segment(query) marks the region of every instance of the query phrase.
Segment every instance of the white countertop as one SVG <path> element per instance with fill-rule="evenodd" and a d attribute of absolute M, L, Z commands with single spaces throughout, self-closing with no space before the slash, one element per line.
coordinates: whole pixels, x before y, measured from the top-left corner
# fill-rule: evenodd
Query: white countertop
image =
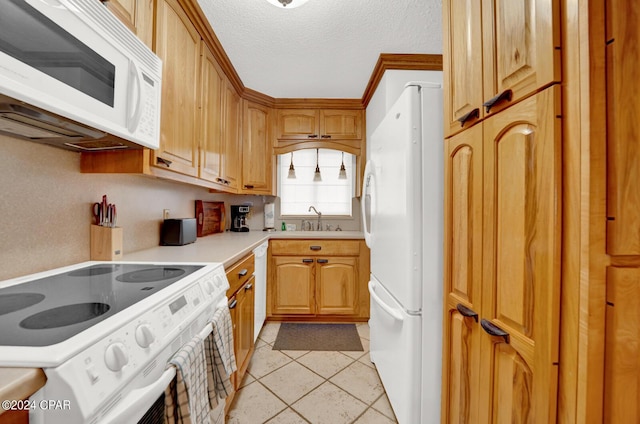
<path fill-rule="evenodd" d="M 197 238 L 196 242 L 185 246 L 159 246 L 144 250 L 124 254 L 123 261 L 176 262 L 221 262 L 227 268 L 249 252 L 264 242 L 270 239 L 363 239 L 363 233 L 359 231 L 278 231 L 272 232 L 251 231 L 243 233 L 227 232 Z"/>

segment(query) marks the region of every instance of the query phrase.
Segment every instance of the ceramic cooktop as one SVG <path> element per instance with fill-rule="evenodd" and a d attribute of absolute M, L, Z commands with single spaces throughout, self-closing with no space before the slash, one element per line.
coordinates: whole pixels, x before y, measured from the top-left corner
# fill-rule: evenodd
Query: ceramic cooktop
<path fill-rule="evenodd" d="M 121 264 L 98 264 L 25 282 L 7 287 L 0 287 L 0 346 L 47 346 L 61 342 L 89 328 L 99 322 L 127 308 L 203 267 L 199 265 L 182 265 L 119 263 Z"/>

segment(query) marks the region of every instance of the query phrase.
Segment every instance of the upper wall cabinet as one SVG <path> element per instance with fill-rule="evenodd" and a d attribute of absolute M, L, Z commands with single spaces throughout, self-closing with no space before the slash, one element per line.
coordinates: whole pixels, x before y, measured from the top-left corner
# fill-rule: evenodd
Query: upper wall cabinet
<path fill-rule="evenodd" d="M 204 45 L 202 59 L 202 102 L 201 106 L 202 114 L 200 129 L 201 133 L 200 143 L 199 178 L 215 183 L 214 190 L 234 193 L 238 192 L 240 176 L 240 161 L 242 138 L 242 105 L 240 97 L 228 81 L 219 67 L 209 48 Z"/>
<path fill-rule="evenodd" d="M 241 193 L 264 194 L 273 195 L 273 161 L 275 157 L 272 150 L 272 109 L 244 100 L 242 163 L 242 180 Z"/>
<path fill-rule="evenodd" d="M 282 141 L 344 141 L 355 140 L 359 142 L 362 138 L 363 110 L 303 109 L 278 109 L 277 114 L 277 140 Z"/>
<path fill-rule="evenodd" d="M 559 2 L 552 0 L 484 0 L 480 2 L 463 2 L 451 0 L 443 0 L 444 23 L 444 50 L 443 54 L 444 86 L 450 92 L 445 98 L 445 135 L 451 135 L 487 116 L 545 87 L 551 83 L 560 81 L 560 58 Z"/>
<path fill-rule="evenodd" d="M 132 31 L 151 49 L 153 48 L 153 10 L 154 0 L 103 0 L 103 2 L 113 14 L 119 18 Z"/>
<path fill-rule="evenodd" d="M 199 115 L 198 111 L 200 80 L 201 37 L 176 0 L 159 0 L 157 6 L 156 53 L 163 61 L 163 76 L 160 147 L 153 152 L 152 165 L 167 168 L 173 171 L 192 176 L 198 176 L 198 131 Z"/>

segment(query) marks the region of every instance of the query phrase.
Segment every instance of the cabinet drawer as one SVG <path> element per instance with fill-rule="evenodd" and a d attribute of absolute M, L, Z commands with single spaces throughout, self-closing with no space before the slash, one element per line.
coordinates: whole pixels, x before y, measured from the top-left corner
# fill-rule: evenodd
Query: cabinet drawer
<path fill-rule="evenodd" d="M 250 279 L 253 275 L 255 267 L 254 259 L 254 255 L 250 254 L 229 268 L 226 273 L 231 288 L 227 292 L 227 297 L 231 297 L 237 290 L 241 288 L 244 283 Z"/>
<path fill-rule="evenodd" d="M 271 240 L 271 249 L 272 255 L 294 255 L 315 256 L 319 255 L 348 256 L 359 256 L 359 240 Z"/>

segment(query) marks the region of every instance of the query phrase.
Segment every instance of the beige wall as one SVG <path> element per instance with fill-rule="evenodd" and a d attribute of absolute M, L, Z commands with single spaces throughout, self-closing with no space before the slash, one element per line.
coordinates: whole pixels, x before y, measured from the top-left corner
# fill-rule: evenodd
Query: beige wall
<path fill-rule="evenodd" d="M 169 209 L 173 218 L 194 217 L 194 199 L 225 201 L 227 205 L 250 201 L 254 205 L 249 223 L 251 229 L 259 230 L 263 228 L 263 208 L 264 200 L 263 196 L 240 196 L 213 194 L 202 188 L 135 175 L 80 174 L 79 169 L 80 154 L 0 135 L 0 281 L 5 279 L 89 260 L 89 231 L 92 221 L 91 204 L 107 194 L 109 201 L 116 204 L 118 209 L 118 226 L 123 228 L 125 253 L 158 246 L 163 209 Z"/>

